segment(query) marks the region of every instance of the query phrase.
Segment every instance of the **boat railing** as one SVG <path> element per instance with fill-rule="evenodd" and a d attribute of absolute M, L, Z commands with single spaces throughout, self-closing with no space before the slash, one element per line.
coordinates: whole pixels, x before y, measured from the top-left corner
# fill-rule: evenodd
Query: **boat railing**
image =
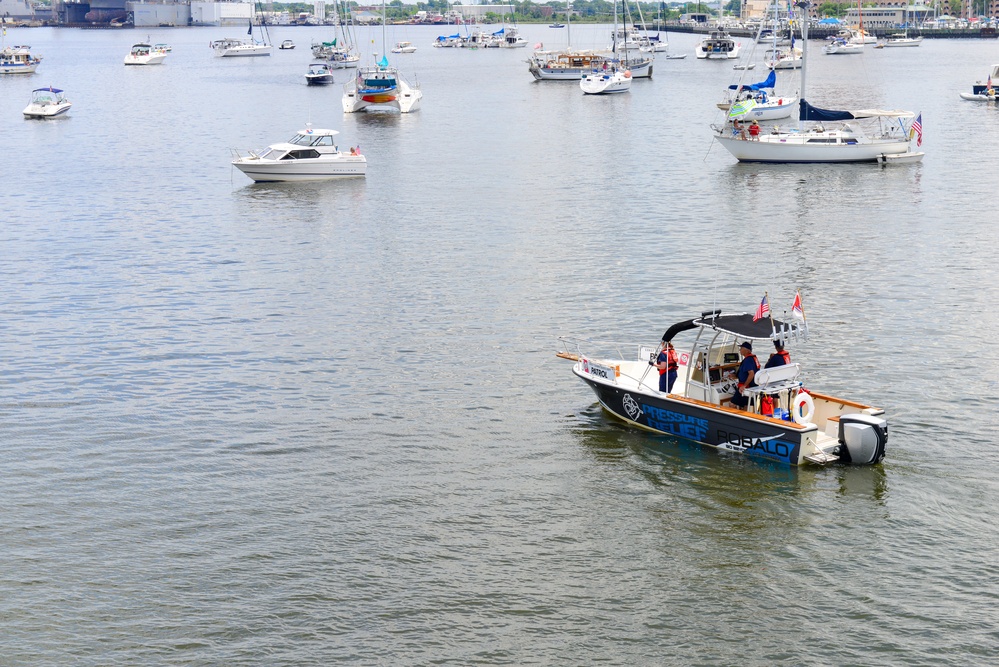
<path fill-rule="evenodd" d="M 658 350 L 658 343 L 653 345 L 630 342 L 609 341 L 597 340 L 574 336 L 558 336 L 557 339 L 559 348 L 556 355 L 568 359 L 577 360 L 582 356 L 597 358 L 610 358 L 624 360 L 647 360 L 649 354 Z"/>

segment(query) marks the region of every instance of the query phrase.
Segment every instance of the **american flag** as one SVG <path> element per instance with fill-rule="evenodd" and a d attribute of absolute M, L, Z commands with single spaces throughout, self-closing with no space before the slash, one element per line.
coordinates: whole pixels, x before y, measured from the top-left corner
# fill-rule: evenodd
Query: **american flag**
<path fill-rule="evenodd" d="M 910 141 L 913 135 L 917 140 L 917 147 L 921 146 L 922 139 L 922 135 L 921 112 L 913 122 L 910 129 Z"/>
<path fill-rule="evenodd" d="M 753 319 L 754 322 L 770 314 L 770 308 L 768 302 L 767 296 L 765 295 L 762 300 L 755 313 Z"/>

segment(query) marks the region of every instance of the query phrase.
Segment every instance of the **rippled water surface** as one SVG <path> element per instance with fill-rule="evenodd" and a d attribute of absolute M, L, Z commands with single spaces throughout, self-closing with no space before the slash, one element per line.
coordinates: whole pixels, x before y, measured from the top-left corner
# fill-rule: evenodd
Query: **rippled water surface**
<path fill-rule="evenodd" d="M 532 664 L 989 665 L 999 653 L 996 422 L 999 376 L 995 194 L 999 112 L 958 99 L 995 61 L 995 42 L 927 40 L 919 49 L 872 51 L 861 58 L 816 57 L 808 98 L 822 107 L 900 107 L 923 112 L 926 160 L 906 166 L 740 166 L 709 137 L 715 102 L 734 75 L 729 63 L 663 60 L 625 96 L 584 99 L 576 85 L 532 82 L 522 52 L 430 49 L 439 28 L 392 28 L 388 41 L 412 40 L 420 51 L 395 61 L 425 89 L 423 109 L 409 116 L 341 114 L 341 86 L 305 87 L 309 41 L 330 37 L 317 29 L 285 29 L 271 32 L 300 46 L 264 59 L 216 60 L 207 42 L 240 29 L 159 29 L 148 38 L 175 46 L 162 67 L 124 68 L 122 58 L 146 31 L 10 30 L 7 43 L 29 43 L 46 58 L 35 76 L 0 78 L 0 123 L 5 151 L 0 252 L 0 664 Z M 791 470 L 629 430 L 610 419 L 555 352 L 554 336 L 572 333 L 606 340 L 655 342 L 669 324 L 716 305 L 729 312 L 749 311 L 767 289 L 779 314 L 801 289 L 812 339 L 790 350 L 814 387 L 885 406 L 893 429 L 883 467 Z M 341 146 L 360 144 L 369 161 L 367 178 L 344 183 L 255 185 L 229 167 L 229 150 L 283 141 L 308 122 L 342 131 Z M 32 87 L 63 87 L 75 105 L 68 118 L 47 123 L 21 120 Z M 576 46 L 603 46 L 608 26 L 574 28 Z M 565 32 L 528 25 L 527 40 L 559 47 Z M 673 50 L 693 53 L 693 36 L 673 36 Z M 362 33 L 366 54 L 378 49 L 380 32 Z"/>

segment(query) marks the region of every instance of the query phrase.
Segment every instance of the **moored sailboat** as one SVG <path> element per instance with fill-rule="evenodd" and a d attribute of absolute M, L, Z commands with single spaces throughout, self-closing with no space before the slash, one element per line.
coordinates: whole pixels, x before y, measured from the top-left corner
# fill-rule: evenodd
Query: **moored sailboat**
<path fill-rule="evenodd" d="M 422 92 L 418 85 L 411 85 L 402 78 L 397 68 L 390 66 L 385 49 L 385 4 L 383 0 L 382 43 L 382 56 L 374 66 L 359 67 L 356 76 L 344 86 L 342 105 L 345 113 L 352 113 L 365 110 L 372 107 L 388 107 L 398 109 L 401 114 L 417 110 L 422 97 Z"/>
<path fill-rule="evenodd" d="M 795 163 L 874 162 L 882 156 L 911 153 L 915 161 L 923 155 L 912 151 L 914 113 L 908 111 L 869 109 L 846 111 L 821 109 L 808 103 L 806 95 L 806 77 L 808 66 L 807 22 L 802 22 L 803 37 L 798 129 L 789 131 L 775 128 L 750 140 L 745 140 L 740 134 L 732 133 L 728 124 L 715 127 L 715 138 L 740 161 L 753 162 Z M 865 120 L 873 124 L 869 131 L 852 122 Z M 798 4 L 806 13 L 810 2 L 804 0 Z M 918 129 L 921 143 L 921 123 Z M 910 121 L 908 128 L 905 121 Z"/>

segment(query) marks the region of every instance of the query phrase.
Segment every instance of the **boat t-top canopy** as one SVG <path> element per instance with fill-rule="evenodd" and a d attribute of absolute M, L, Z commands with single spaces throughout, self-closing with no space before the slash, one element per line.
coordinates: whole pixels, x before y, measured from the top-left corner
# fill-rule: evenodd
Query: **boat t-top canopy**
<path fill-rule="evenodd" d="M 64 92 L 63 90 L 52 87 L 47 87 L 45 88 L 41 88 L 33 90 L 32 92 L 49 92 L 58 94 Z"/>
<path fill-rule="evenodd" d="M 760 340 L 771 340 L 796 327 L 776 319 L 763 318 L 754 322 L 752 314 L 721 315 L 719 310 L 712 312 L 702 313 L 701 317 L 683 321 L 672 325 L 664 334 L 662 339 L 664 343 L 671 340 L 678 334 L 684 331 L 697 328 L 706 328 L 725 333 L 741 338 Z"/>

